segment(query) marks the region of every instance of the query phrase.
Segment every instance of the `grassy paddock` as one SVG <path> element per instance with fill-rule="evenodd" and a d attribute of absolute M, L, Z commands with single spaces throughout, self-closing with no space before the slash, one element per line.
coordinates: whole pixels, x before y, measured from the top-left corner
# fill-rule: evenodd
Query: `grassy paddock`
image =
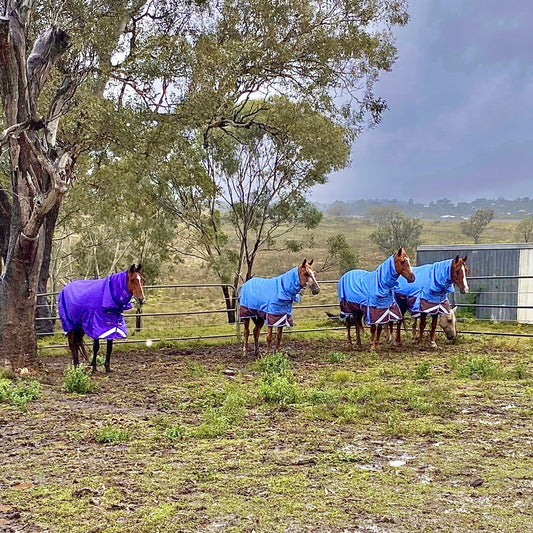
<path fill-rule="evenodd" d="M 257 360 L 242 358 L 238 343 L 117 352 L 112 375 L 98 374 L 91 378 L 98 386 L 92 393 L 67 392 L 65 378 L 66 357 L 45 357 L 49 370 L 36 396 L 26 403 L 25 411 L 8 401 L 1 403 L 3 459 L 0 470 L 0 524 L 36 532 L 200 532 L 305 532 L 530 531 L 533 508 L 533 477 L 531 473 L 531 437 L 533 409 L 533 343 L 529 340 L 464 336 L 453 345 L 440 340 L 437 351 L 414 349 L 348 352 L 341 331 L 326 338 L 286 337 L 284 347 L 288 352 Z"/>

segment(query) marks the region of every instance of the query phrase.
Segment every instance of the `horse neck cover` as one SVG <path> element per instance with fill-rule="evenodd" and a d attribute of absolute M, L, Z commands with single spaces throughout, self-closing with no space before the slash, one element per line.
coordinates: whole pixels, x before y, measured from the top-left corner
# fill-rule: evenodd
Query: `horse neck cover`
<path fill-rule="evenodd" d="M 292 308 L 293 302 L 300 302 L 300 296 L 301 286 L 298 274 L 298 266 L 281 275 L 273 278 L 262 278 L 256 277 L 252 278 L 243 284 L 240 290 L 239 298 L 239 302 L 241 306 L 271 314 L 292 314 Z"/>
<path fill-rule="evenodd" d="M 58 308 L 61 321 L 65 332 L 71 331 L 75 329 L 82 329 L 91 338 L 104 338 L 108 339 L 123 338 L 127 336 L 127 328 L 122 313 L 132 307 L 131 301 L 132 295 L 127 287 L 127 270 L 102 279 L 86 280 L 77 280 L 66 285 L 58 297 Z"/>
<path fill-rule="evenodd" d="M 436 303 L 443 301 L 447 299 L 447 294 L 455 291 L 451 276 L 451 266 L 453 259 L 441 261 L 412 268 L 415 275 L 415 282 L 409 283 L 403 278 L 399 279 L 399 288 L 394 291 L 399 294 L 421 298 L 429 302 Z"/>
<path fill-rule="evenodd" d="M 389 308 L 394 302 L 393 290 L 398 286 L 398 280 L 399 276 L 396 271 L 394 263 L 394 256 L 392 255 L 373 271 L 369 272 L 365 270 L 356 269 L 346 272 L 340 279 L 338 285 L 338 294 L 339 300 L 343 300 L 360 304 L 368 307 Z"/>

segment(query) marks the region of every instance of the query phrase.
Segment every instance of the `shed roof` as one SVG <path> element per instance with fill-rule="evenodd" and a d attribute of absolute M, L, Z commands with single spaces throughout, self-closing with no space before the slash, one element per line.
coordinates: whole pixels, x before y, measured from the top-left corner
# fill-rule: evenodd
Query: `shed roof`
<path fill-rule="evenodd" d="M 417 251 L 426 251 L 449 250 L 459 251 L 460 250 L 505 250 L 528 249 L 533 249 L 533 242 L 526 243 L 503 243 L 481 244 L 457 244 L 435 245 L 421 245 L 417 247 Z"/>

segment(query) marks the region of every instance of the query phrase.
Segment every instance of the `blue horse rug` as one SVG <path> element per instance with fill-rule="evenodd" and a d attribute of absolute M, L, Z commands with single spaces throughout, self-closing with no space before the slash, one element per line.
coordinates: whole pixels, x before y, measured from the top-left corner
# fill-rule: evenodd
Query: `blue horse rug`
<path fill-rule="evenodd" d="M 350 317 L 358 314 L 364 316 L 366 323 L 370 325 L 375 324 L 382 324 L 392 321 L 397 321 L 401 319 L 401 312 L 394 298 L 393 289 L 397 287 L 399 275 L 396 271 L 394 264 L 394 256 L 390 256 L 388 259 L 371 272 L 364 270 L 357 269 L 346 272 L 340 279 L 338 283 L 338 294 L 342 318 Z"/>
<path fill-rule="evenodd" d="M 451 266 L 453 259 L 447 260 L 419 266 L 412 269 L 415 274 L 415 281 L 410 284 L 400 278 L 398 286 L 395 290 L 395 297 L 403 313 L 408 310 L 413 317 L 417 317 L 421 313 L 433 315 L 440 314 L 448 314 L 451 312 L 450 305 L 447 294 L 455 291 L 453 282 L 451 278 Z"/>
<path fill-rule="evenodd" d="M 254 277 L 244 283 L 240 289 L 239 300 L 240 309 L 239 314 L 240 318 L 263 319 L 268 326 L 279 327 L 293 327 L 292 310 L 293 302 L 300 302 L 301 285 L 298 274 L 298 266 L 281 275 L 273 278 L 264 278 Z"/>
<path fill-rule="evenodd" d="M 101 279 L 72 281 L 63 288 L 58 297 L 58 308 L 63 330 L 67 333 L 76 329 L 82 329 L 86 335 L 94 339 L 114 339 L 127 337 L 127 327 L 122 313 L 132 307 L 131 301 L 132 295 L 127 287 L 127 270 Z"/>

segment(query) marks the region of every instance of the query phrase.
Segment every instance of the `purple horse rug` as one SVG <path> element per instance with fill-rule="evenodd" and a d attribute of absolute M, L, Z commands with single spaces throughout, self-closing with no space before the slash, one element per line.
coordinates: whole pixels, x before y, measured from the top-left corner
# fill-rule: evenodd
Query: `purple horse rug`
<path fill-rule="evenodd" d="M 454 286 L 451 276 L 451 266 L 453 259 L 447 260 L 419 266 L 412 269 L 415 274 L 415 281 L 412 283 L 408 283 L 401 278 L 398 282 L 398 286 L 395 290 L 395 298 L 404 314 L 407 309 L 413 317 L 417 317 L 422 313 L 431 315 L 442 314 L 449 314 L 451 310 L 447 294 L 455 291 Z"/>
<path fill-rule="evenodd" d="M 127 337 L 127 327 L 123 315 L 124 310 L 132 308 L 131 301 L 132 295 L 127 287 L 127 270 L 101 279 L 72 281 L 63 288 L 58 297 L 58 308 L 63 330 L 67 333 L 73 330 L 82 329 L 84 333 L 93 339 L 114 339 Z"/>
<path fill-rule="evenodd" d="M 248 318 L 263 319 L 268 326 L 275 327 L 293 327 L 292 310 L 293 302 L 300 302 L 301 285 L 298 274 L 298 266 L 281 275 L 273 278 L 264 278 L 254 277 L 244 283 L 240 289 L 239 300 L 239 313 L 240 319 Z"/>
<path fill-rule="evenodd" d="M 340 279 L 338 283 L 338 295 L 340 303 L 341 317 L 346 318 L 359 314 L 363 315 L 367 324 L 384 324 L 391 321 L 397 321 L 401 319 L 401 311 L 394 298 L 393 289 L 398 286 L 399 275 L 396 271 L 394 263 L 394 256 L 390 256 L 388 259 L 371 272 L 364 270 L 357 269 L 346 272 Z"/>

